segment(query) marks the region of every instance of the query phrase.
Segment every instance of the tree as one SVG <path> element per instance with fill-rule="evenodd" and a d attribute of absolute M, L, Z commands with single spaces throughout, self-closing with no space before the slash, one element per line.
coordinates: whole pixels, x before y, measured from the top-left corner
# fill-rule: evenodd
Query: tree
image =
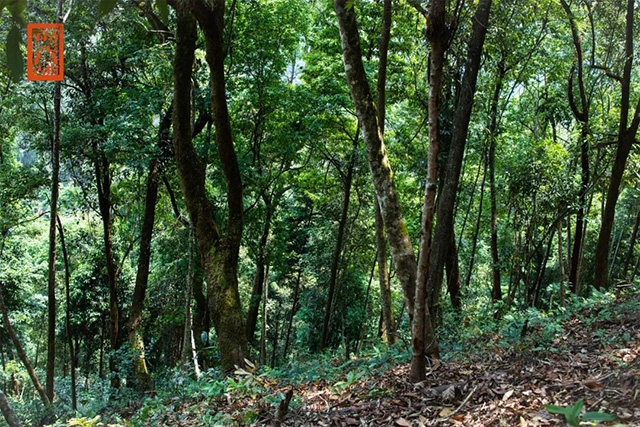
<path fill-rule="evenodd" d="M 472 109 L 483 46 L 488 24 L 491 0 L 479 0 L 473 21 L 472 30 L 468 45 L 467 59 L 453 121 L 452 139 L 450 144 L 443 185 L 436 212 L 437 222 L 434 234 L 434 244 L 431 249 L 427 282 L 427 300 L 433 323 L 435 309 L 439 301 L 444 266 L 450 243 L 450 235 L 453 231 L 453 213 L 463 156 Z M 435 343 L 435 335 L 427 336 Z"/>
<path fill-rule="evenodd" d="M 245 326 L 238 290 L 237 268 L 243 216 L 242 184 L 233 142 L 226 99 L 223 41 L 224 1 L 212 5 L 201 1 L 191 1 L 188 6 L 185 1 L 178 1 L 176 5 L 177 18 L 176 47 L 174 62 L 174 112 L 173 118 L 175 154 L 182 191 L 195 231 L 200 256 L 208 288 L 208 305 L 217 334 L 222 355 L 221 364 L 224 371 L 231 371 L 235 365 L 243 366 L 246 355 L 246 339 Z M 206 195 L 204 170 L 191 141 L 191 69 L 194 59 L 196 32 L 194 16 L 198 21 L 205 35 L 207 56 L 210 72 L 212 114 L 219 156 L 226 182 L 228 215 L 226 229 L 223 234 L 215 219 L 211 205 Z"/>
<path fill-rule="evenodd" d="M 620 109 L 620 116 L 617 137 L 617 146 L 615 158 L 611 173 L 598 240 L 595 253 L 595 274 L 594 285 L 599 289 L 608 288 L 609 282 L 609 253 L 610 241 L 615 215 L 615 209 L 620 191 L 620 186 L 629 154 L 634 143 L 640 122 L 640 101 L 636 106 L 631 121 L 629 121 L 631 86 L 631 74 L 634 56 L 634 7 L 636 3 L 632 0 L 628 0 L 626 6 L 625 51 L 623 73 L 619 80 L 621 86 Z"/>

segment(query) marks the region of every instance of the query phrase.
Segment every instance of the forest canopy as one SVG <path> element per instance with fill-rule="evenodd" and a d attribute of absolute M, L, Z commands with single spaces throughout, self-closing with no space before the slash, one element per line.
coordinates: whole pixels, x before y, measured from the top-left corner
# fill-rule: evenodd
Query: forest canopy
<path fill-rule="evenodd" d="M 7 425 L 366 425 L 550 425 L 554 422 L 640 422 L 638 407 L 640 277 L 640 86 L 636 53 L 640 11 L 635 0 L 58 0 L 54 2 L 0 0 L 0 159 L 0 407 Z M 35 82 L 28 73 L 32 23 L 57 23 L 64 27 L 63 79 Z M 525 373 L 528 359 L 546 374 L 534 380 Z"/>

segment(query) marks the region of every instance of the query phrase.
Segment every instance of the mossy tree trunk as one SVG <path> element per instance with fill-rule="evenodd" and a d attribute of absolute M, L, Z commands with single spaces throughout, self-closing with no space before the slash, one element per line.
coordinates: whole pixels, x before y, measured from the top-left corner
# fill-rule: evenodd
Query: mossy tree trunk
<path fill-rule="evenodd" d="M 243 225 L 242 185 L 238 163 L 233 143 L 226 98 L 224 67 L 223 32 L 224 1 L 219 1 L 212 5 L 203 1 L 190 1 L 180 0 L 175 3 L 177 14 L 176 49 L 174 61 L 174 139 L 175 153 L 182 192 L 195 230 L 197 245 L 207 285 L 208 306 L 216 330 L 220 348 L 222 369 L 226 372 L 231 372 L 235 365 L 244 366 L 247 349 L 245 322 L 238 291 L 238 256 Z M 205 190 L 205 168 L 193 146 L 191 130 L 191 82 L 197 32 L 195 15 L 205 35 L 208 65 L 210 69 L 212 113 L 219 156 L 226 182 L 227 190 L 228 220 L 224 234 L 217 224 L 212 207 Z"/>

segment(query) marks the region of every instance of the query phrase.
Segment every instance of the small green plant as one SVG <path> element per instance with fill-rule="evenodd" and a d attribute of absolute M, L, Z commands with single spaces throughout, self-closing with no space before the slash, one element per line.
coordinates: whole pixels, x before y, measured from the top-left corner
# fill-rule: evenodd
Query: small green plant
<path fill-rule="evenodd" d="M 334 384 L 334 392 L 337 394 L 344 389 L 350 388 L 357 383 L 357 381 L 365 374 L 360 371 L 351 371 L 347 373 L 346 381 L 339 381 Z"/>
<path fill-rule="evenodd" d="M 573 405 L 564 406 L 550 405 L 544 405 L 546 410 L 551 413 L 561 414 L 565 416 L 565 419 L 568 425 L 572 427 L 579 426 L 582 421 L 614 421 L 617 417 L 614 415 L 601 412 L 587 412 L 581 414 L 584 408 L 584 402 L 582 398 Z"/>

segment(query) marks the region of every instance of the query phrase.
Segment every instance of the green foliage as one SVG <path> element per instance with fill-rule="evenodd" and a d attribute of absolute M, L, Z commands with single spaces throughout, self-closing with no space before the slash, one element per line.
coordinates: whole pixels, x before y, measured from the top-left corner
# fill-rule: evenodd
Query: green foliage
<path fill-rule="evenodd" d="M 574 405 L 563 406 L 551 405 L 544 405 L 546 410 L 552 413 L 560 414 L 564 415 L 567 424 L 573 427 L 576 427 L 580 425 L 582 421 L 613 421 L 617 419 L 617 416 L 601 412 L 586 412 L 582 414 L 584 407 L 583 399 L 579 399 Z"/>

